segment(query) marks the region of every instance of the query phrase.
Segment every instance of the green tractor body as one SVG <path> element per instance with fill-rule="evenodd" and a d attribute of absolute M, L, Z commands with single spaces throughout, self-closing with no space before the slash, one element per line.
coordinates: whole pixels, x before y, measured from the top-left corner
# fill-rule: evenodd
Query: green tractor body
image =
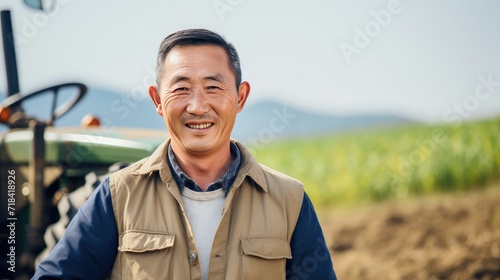
<path fill-rule="evenodd" d="M 43 172 L 37 167 L 36 142 L 32 128 L 20 128 L 12 129 L 0 134 L 0 199 L 2 206 L 1 216 L 0 247 L 2 252 L 15 251 L 9 256 L 3 253 L 2 257 L 0 278 L 10 278 L 23 279 L 32 274 L 35 266 L 35 259 L 48 245 L 42 240 L 48 226 L 57 222 L 63 214 L 58 211 L 58 205 L 65 195 L 70 194 L 87 183 L 86 176 L 91 173 L 97 176 L 103 176 L 111 171 L 109 167 L 118 164 L 124 166 L 148 156 L 167 138 L 168 134 L 164 131 L 127 128 L 115 128 L 107 133 L 100 127 L 89 128 L 79 127 L 47 127 L 44 132 Z M 37 176 L 40 172 L 43 187 L 37 186 Z M 8 267 L 15 267 L 15 273 L 10 272 Z M 80 199 L 87 199 L 88 194 Z M 8 264 L 12 260 L 15 265 Z"/>

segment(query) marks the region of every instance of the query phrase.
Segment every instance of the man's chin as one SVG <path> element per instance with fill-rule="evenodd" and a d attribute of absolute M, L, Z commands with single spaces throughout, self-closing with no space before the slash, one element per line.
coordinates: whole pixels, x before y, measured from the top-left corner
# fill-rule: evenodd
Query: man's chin
<path fill-rule="evenodd" d="M 221 147 L 221 141 L 225 141 L 217 134 L 213 133 L 211 134 L 194 136 L 192 135 L 183 135 L 183 137 L 176 138 L 172 138 L 172 142 L 175 142 L 174 146 L 176 146 L 184 150 L 185 152 L 200 155 L 213 153 Z M 228 145 L 230 140 L 228 137 L 227 141 Z"/>
<path fill-rule="evenodd" d="M 199 138 L 201 139 L 197 139 L 184 141 L 183 145 L 186 151 L 197 154 L 204 154 L 208 153 L 214 149 L 215 147 L 215 143 L 212 143 L 213 138 L 209 138 L 205 139 L 203 138 Z"/>

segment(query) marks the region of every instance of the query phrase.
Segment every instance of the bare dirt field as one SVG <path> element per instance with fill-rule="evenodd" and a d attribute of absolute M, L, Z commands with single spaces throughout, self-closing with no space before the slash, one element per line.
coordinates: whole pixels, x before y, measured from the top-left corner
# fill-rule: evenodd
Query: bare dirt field
<path fill-rule="evenodd" d="M 413 199 L 406 201 L 386 202 L 379 204 L 348 209 L 322 210 L 318 212 L 332 257 L 337 275 L 340 280 L 380 279 L 385 280 L 399 279 L 426 280 L 449 279 L 500 279 L 500 184 L 495 186 L 465 194 L 443 195 Z"/>

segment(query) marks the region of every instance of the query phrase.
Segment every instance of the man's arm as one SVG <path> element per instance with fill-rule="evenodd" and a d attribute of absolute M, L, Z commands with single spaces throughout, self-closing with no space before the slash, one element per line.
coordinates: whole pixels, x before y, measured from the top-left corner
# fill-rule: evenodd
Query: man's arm
<path fill-rule="evenodd" d="M 118 235 L 112 204 L 109 187 L 109 178 L 106 178 L 96 189 L 85 203 L 84 203 L 68 226 L 64 235 L 51 252 L 49 256 L 40 263 L 32 279 L 106 279 L 113 266 L 117 252 L 118 242 Z"/>
<path fill-rule="evenodd" d="M 337 279 L 334 271 L 332 262 L 326 242 L 314 208 L 308 196 L 304 192 L 302 207 L 298 219 L 297 224 L 291 239 L 291 243 L 292 259 L 287 261 L 286 269 L 287 279 L 293 280 L 306 279 L 325 279 L 323 280 Z"/>

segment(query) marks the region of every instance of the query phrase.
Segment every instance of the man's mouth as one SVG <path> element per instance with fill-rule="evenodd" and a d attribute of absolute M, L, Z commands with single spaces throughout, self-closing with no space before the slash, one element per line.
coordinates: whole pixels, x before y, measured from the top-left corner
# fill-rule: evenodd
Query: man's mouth
<path fill-rule="evenodd" d="M 187 124 L 188 127 L 192 129 L 205 129 L 210 127 L 214 124 L 212 123 L 206 123 L 202 124 Z"/>

